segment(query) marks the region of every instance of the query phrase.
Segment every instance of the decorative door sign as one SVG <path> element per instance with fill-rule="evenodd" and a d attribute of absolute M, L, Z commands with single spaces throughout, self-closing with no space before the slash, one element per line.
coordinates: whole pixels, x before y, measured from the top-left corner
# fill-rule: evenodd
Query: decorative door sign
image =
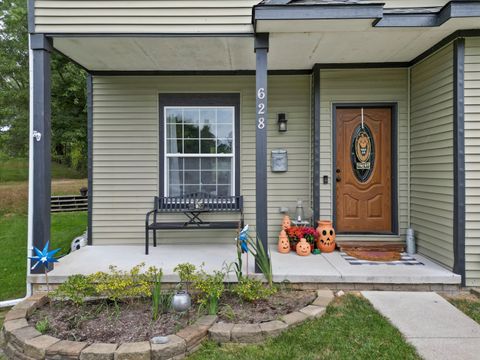
<path fill-rule="evenodd" d="M 363 183 L 369 179 L 373 171 L 375 158 L 375 146 L 370 128 L 364 123 L 363 109 L 362 107 L 361 124 L 358 125 L 353 132 L 351 144 L 351 155 L 353 171 L 358 180 Z"/>

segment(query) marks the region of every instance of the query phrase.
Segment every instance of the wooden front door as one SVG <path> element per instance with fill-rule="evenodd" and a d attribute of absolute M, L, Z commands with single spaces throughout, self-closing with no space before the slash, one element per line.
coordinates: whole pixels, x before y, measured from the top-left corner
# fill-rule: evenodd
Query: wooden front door
<path fill-rule="evenodd" d="M 338 233 L 392 233 L 392 108 L 363 108 L 363 126 L 362 123 L 362 108 L 337 108 L 335 121 L 336 127 L 336 226 Z"/>

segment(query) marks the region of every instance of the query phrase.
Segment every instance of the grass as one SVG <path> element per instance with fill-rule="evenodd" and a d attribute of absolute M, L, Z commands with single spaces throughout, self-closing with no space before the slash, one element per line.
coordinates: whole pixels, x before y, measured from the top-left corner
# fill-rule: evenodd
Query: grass
<path fill-rule="evenodd" d="M 413 347 L 406 343 L 399 331 L 395 328 L 371 306 L 369 302 L 363 298 L 353 295 L 347 295 L 335 301 L 327 309 L 327 313 L 320 319 L 308 322 L 260 345 L 229 345 L 219 346 L 212 342 L 207 342 L 199 351 L 188 358 L 192 360 L 239 360 L 262 359 L 281 360 L 300 359 L 304 360 L 327 359 L 420 359 Z"/>
<path fill-rule="evenodd" d="M 27 181 L 28 179 L 28 158 L 9 158 L 2 155 L 0 158 L 0 183 Z M 80 179 L 85 177 L 85 175 L 64 165 L 53 162 L 51 170 L 53 179 Z"/>
<path fill-rule="evenodd" d="M 465 298 L 452 298 L 448 299 L 452 304 L 464 313 L 475 321 L 480 324 L 480 299 L 473 296 Z"/>
<path fill-rule="evenodd" d="M 22 214 L 11 214 L 0 217 L 0 244 L 5 255 L 0 263 L 0 301 L 22 297 L 25 295 L 26 268 L 26 261 L 27 221 L 27 216 Z M 62 248 L 60 255 L 68 253 L 72 239 L 83 233 L 87 226 L 87 212 L 76 212 L 74 213 L 58 213 L 52 214 L 51 233 L 51 249 Z"/>

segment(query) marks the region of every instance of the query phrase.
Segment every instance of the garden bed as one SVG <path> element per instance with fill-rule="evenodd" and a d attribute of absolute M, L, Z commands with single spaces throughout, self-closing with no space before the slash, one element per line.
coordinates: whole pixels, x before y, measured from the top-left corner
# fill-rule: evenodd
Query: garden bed
<path fill-rule="evenodd" d="M 29 324 L 37 329 L 42 328 L 42 333 L 64 340 L 79 341 L 89 343 L 97 342 L 108 343 L 117 343 L 147 341 L 156 336 L 164 336 L 173 334 L 193 323 L 201 312 L 194 299 L 189 314 L 178 314 L 171 311 L 161 315 L 156 321 L 152 320 L 151 303 L 144 299 L 137 299 L 127 302 L 120 302 L 117 309 L 113 303 L 103 301 L 91 301 L 79 306 L 67 301 L 53 301 L 36 310 L 28 320 Z M 238 323 L 259 323 L 276 320 L 282 316 L 300 309 L 310 304 L 316 297 L 316 292 L 312 291 L 282 289 L 268 298 L 250 302 L 244 301 L 234 294 L 226 291 L 220 301 L 219 319 L 224 321 Z"/>

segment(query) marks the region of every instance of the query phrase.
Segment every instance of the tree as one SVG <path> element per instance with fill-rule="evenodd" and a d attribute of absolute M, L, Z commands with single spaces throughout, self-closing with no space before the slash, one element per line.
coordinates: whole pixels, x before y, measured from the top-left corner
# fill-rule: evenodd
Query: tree
<path fill-rule="evenodd" d="M 29 90 L 27 4 L 27 0 L 3 0 L 0 4 L 0 127 L 0 151 L 14 157 L 26 157 L 28 152 L 29 114 Z M 83 70 L 58 53 L 52 53 L 52 159 L 80 170 L 86 170 L 87 164 L 87 133 L 86 110 L 86 75 Z"/>

